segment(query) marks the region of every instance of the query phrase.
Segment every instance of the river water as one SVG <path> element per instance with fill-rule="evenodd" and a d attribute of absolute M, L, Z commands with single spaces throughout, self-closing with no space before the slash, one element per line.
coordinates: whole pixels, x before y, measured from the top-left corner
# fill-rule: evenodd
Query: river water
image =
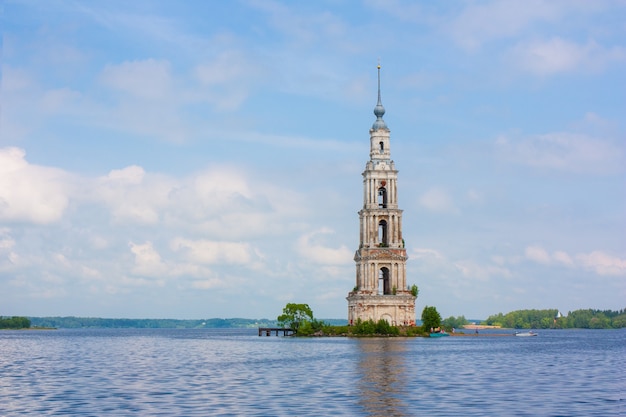
<path fill-rule="evenodd" d="M 626 330 L 544 330 L 536 337 L 490 337 L 484 331 L 478 337 L 414 338 L 373 338 L 369 339 L 323 338 L 259 337 L 256 330 L 87 329 L 46 331 L 0 331 L 0 415 L 158 416 L 557 416 L 626 416 Z"/>

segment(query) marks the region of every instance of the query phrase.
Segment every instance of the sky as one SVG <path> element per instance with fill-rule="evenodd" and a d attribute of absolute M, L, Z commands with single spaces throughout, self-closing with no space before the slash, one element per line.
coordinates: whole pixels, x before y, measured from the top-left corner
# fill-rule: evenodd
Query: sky
<path fill-rule="evenodd" d="M 425 306 L 435 306 L 441 315 L 477 319 L 520 309 L 623 309 L 626 302 L 626 2 L 597 0 L 451 1 L 164 1 L 4 1 L 1 6 L 0 231 L 0 315 L 194 319 L 215 317 L 276 318 L 287 302 L 308 303 L 317 318 L 347 318 L 347 295 L 357 281 L 354 254 L 359 244 L 359 211 L 363 204 L 362 172 L 369 157 L 369 133 L 377 98 L 377 63 L 381 64 L 381 95 L 391 136 L 391 154 L 398 171 L 398 197 L 407 251 L 407 283 L 418 285 L 417 318 Z"/>

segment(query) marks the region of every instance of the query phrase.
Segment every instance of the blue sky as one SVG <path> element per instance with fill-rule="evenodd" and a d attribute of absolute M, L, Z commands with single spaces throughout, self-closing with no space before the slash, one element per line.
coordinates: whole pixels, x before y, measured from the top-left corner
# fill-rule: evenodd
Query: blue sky
<path fill-rule="evenodd" d="M 3 15 L 0 165 L 0 315 L 54 316 L 59 315 L 144 318 L 276 317 L 288 301 L 308 303 L 318 318 L 346 318 L 346 296 L 355 284 L 354 252 L 358 247 L 358 211 L 362 206 L 362 172 L 369 157 L 369 129 L 375 119 L 377 61 L 381 61 L 382 100 L 391 134 L 391 153 L 399 172 L 399 206 L 404 210 L 403 234 L 408 250 L 407 281 L 421 288 L 415 310 L 434 305 L 442 315 L 475 318 L 526 308 L 557 308 L 565 312 L 581 308 L 622 309 L 626 299 L 626 4 L 622 1 L 325 1 L 307 2 L 241 1 L 222 2 L 182 1 L 4 1 Z"/>

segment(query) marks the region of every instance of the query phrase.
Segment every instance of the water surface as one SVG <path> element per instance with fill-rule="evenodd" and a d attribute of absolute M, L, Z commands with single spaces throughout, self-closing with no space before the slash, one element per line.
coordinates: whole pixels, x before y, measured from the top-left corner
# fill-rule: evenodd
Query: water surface
<path fill-rule="evenodd" d="M 258 337 L 256 330 L 124 329 L 72 330 L 50 331 L 0 331 L 0 415 L 47 415 L 118 416 L 123 415 L 204 416 L 321 416 L 326 415 L 371 416 L 626 416 L 626 330 L 544 330 L 536 337 L 453 337 L 433 339 L 376 338 L 368 339 Z"/>

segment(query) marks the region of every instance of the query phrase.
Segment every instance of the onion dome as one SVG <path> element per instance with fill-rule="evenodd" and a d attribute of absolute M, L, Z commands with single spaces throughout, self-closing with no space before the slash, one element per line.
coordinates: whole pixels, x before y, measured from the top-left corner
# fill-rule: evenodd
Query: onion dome
<path fill-rule="evenodd" d="M 381 129 L 388 130 L 387 126 L 382 117 L 385 113 L 385 109 L 382 104 L 381 100 L 380 85 L 380 71 L 381 67 L 380 64 L 377 66 L 378 70 L 378 100 L 376 105 L 374 109 L 374 114 L 377 118 L 372 126 L 372 130 L 379 130 Z"/>

